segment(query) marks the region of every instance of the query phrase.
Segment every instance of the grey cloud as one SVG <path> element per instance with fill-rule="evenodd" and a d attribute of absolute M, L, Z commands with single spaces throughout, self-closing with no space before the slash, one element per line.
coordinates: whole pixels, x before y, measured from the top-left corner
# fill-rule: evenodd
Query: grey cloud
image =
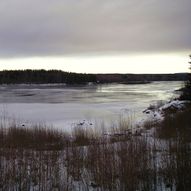
<path fill-rule="evenodd" d="M 183 51 L 191 49 L 191 27 L 190 23 L 191 13 L 191 0 L 98 0 L 26 0 L 0 0 L 0 56 L 5 57 L 16 56 L 14 57 L 31 56 L 63 55 L 65 54 L 94 53 L 99 52 L 103 53 L 110 52 L 144 52 L 153 51 L 157 52 L 166 51 Z"/>

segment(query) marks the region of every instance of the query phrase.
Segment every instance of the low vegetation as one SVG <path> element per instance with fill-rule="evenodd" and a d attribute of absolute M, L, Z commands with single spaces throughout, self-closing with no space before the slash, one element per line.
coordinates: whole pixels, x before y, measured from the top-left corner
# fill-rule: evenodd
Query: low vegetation
<path fill-rule="evenodd" d="M 76 127 L 71 134 L 38 125 L 38 126 L 28 128 L 19 126 L 15 124 L 5 128 L 0 128 L 0 191 L 9 190 L 76 190 L 137 190 L 190 190 L 191 184 L 190 180 L 191 174 L 191 150 L 190 146 L 191 138 L 191 124 L 190 113 L 191 107 L 189 106 L 183 112 L 174 114 L 169 114 L 159 126 L 157 126 L 155 133 L 151 136 L 146 133 L 140 134 L 131 134 L 129 130 L 130 124 L 121 122 L 122 127 L 114 128 L 111 133 L 103 134 L 98 134 L 92 129 L 85 129 L 81 127 Z"/>

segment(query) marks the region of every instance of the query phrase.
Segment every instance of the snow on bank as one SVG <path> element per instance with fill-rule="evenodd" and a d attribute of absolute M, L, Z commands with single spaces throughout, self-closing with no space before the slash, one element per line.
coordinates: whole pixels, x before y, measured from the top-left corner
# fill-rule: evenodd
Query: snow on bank
<path fill-rule="evenodd" d="M 151 134 L 153 129 L 149 129 L 147 133 L 147 131 L 145 128 L 145 124 L 147 123 L 151 123 L 152 125 L 162 121 L 163 120 L 166 113 L 173 113 L 180 112 L 185 109 L 186 105 L 186 104 L 191 103 L 188 101 L 173 100 L 166 103 L 162 103 L 161 101 L 160 105 L 151 105 L 145 110 L 142 112 L 147 116 L 137 121 L 131 121 L 131 128 L 127 129 L 123 130 L 125 131 L 115 132 L 110 133 L 105 131 L 104 136 L 117 136 L 115 137 L 126 135 L 131 135 L 140 136 L 146 133 Z M 84 121 L 83 123 L 79 123 L 78 125 L 83 126 L 87 123 Z M 86 125 L 85 125 L 86 127 L 88 126 Z"/>
<path fill-rule="evenodd" d="M 178 100 L 175 100 L 171 101 L 165 104 L 159 108 L 159 111 L 164 112 L 170 110 L 174 110 L 178 111 L 179 109 L 179 111 L 183 109 L 184 109 L 186 104 L 190 102 L 188 101 L 182 101 Z"/>
<path fill-rule="evenodd" d="M 160 106 L 153 105 L 149 106 L 146 110 L 142 111 L 147 115 L 147 118 L 143 120 L 142 120 L 140 124 L 142 124 L 146 121 L 153 121 L 158 122 L 163 120 L 165 114 L 171 112 L 169 113 L 174 113 L 182 111 L 184 109 L 185 109 L 186 104 L 190 103 L 189 101 L 177 100 L 172 100 Z"/>

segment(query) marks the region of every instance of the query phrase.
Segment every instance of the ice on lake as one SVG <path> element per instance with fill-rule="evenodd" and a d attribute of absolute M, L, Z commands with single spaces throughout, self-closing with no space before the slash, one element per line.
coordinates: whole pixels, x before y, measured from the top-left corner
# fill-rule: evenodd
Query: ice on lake
<path fill-rule="evenodd" d="M 24 84 L 18 85 L 0 85 L 0 103 L 1 117 L 5 116 L 11 119 L 17 120 L 27 124 L 32 123 L 45 123 L 63 129 L 69 129 L 79 123 L 86 123 L 90 125 L 93 125 L 101 123 L 112 123 L 117 120 L 121 116 L 128 117 L 130 116 L 139 119 L 143 117 L 142 111 L 151 104 L 156 104 L 159 100 L 166 101 L 174 97 L 179 96 L 177 90 L 183 86 L 183 82 L 161 82 L 155 82 L 147 84 L 134 84 L 130 85 L 126 84 L 106 84 L 98 85 L 76 86 L 67 86 L 63 84 L 45 85 L 28 85 Z"/>

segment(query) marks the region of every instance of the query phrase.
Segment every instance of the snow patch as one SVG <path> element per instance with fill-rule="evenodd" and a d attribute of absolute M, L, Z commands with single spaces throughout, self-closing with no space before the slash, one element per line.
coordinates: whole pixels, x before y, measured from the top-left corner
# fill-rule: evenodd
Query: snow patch
<path fill-rule="evenodd" d="M 177 112 L 182 111 L 189 102 L 190 101 L 173 100 L 171 101 L 170 101 L 159 107 L 158 107 L 154 105 L 150 106 L 145 110 L 142 112 L 145 113 L 147 116 L 147 118 L 142 120 L 143 121 L 139 122 L 139 125 L 144 123 L 144 122 L 149 120 L 150 121 L 162 121 L 164 118 L 165 113 L 170 112 L 175 112 L 173 113 Z"/>

